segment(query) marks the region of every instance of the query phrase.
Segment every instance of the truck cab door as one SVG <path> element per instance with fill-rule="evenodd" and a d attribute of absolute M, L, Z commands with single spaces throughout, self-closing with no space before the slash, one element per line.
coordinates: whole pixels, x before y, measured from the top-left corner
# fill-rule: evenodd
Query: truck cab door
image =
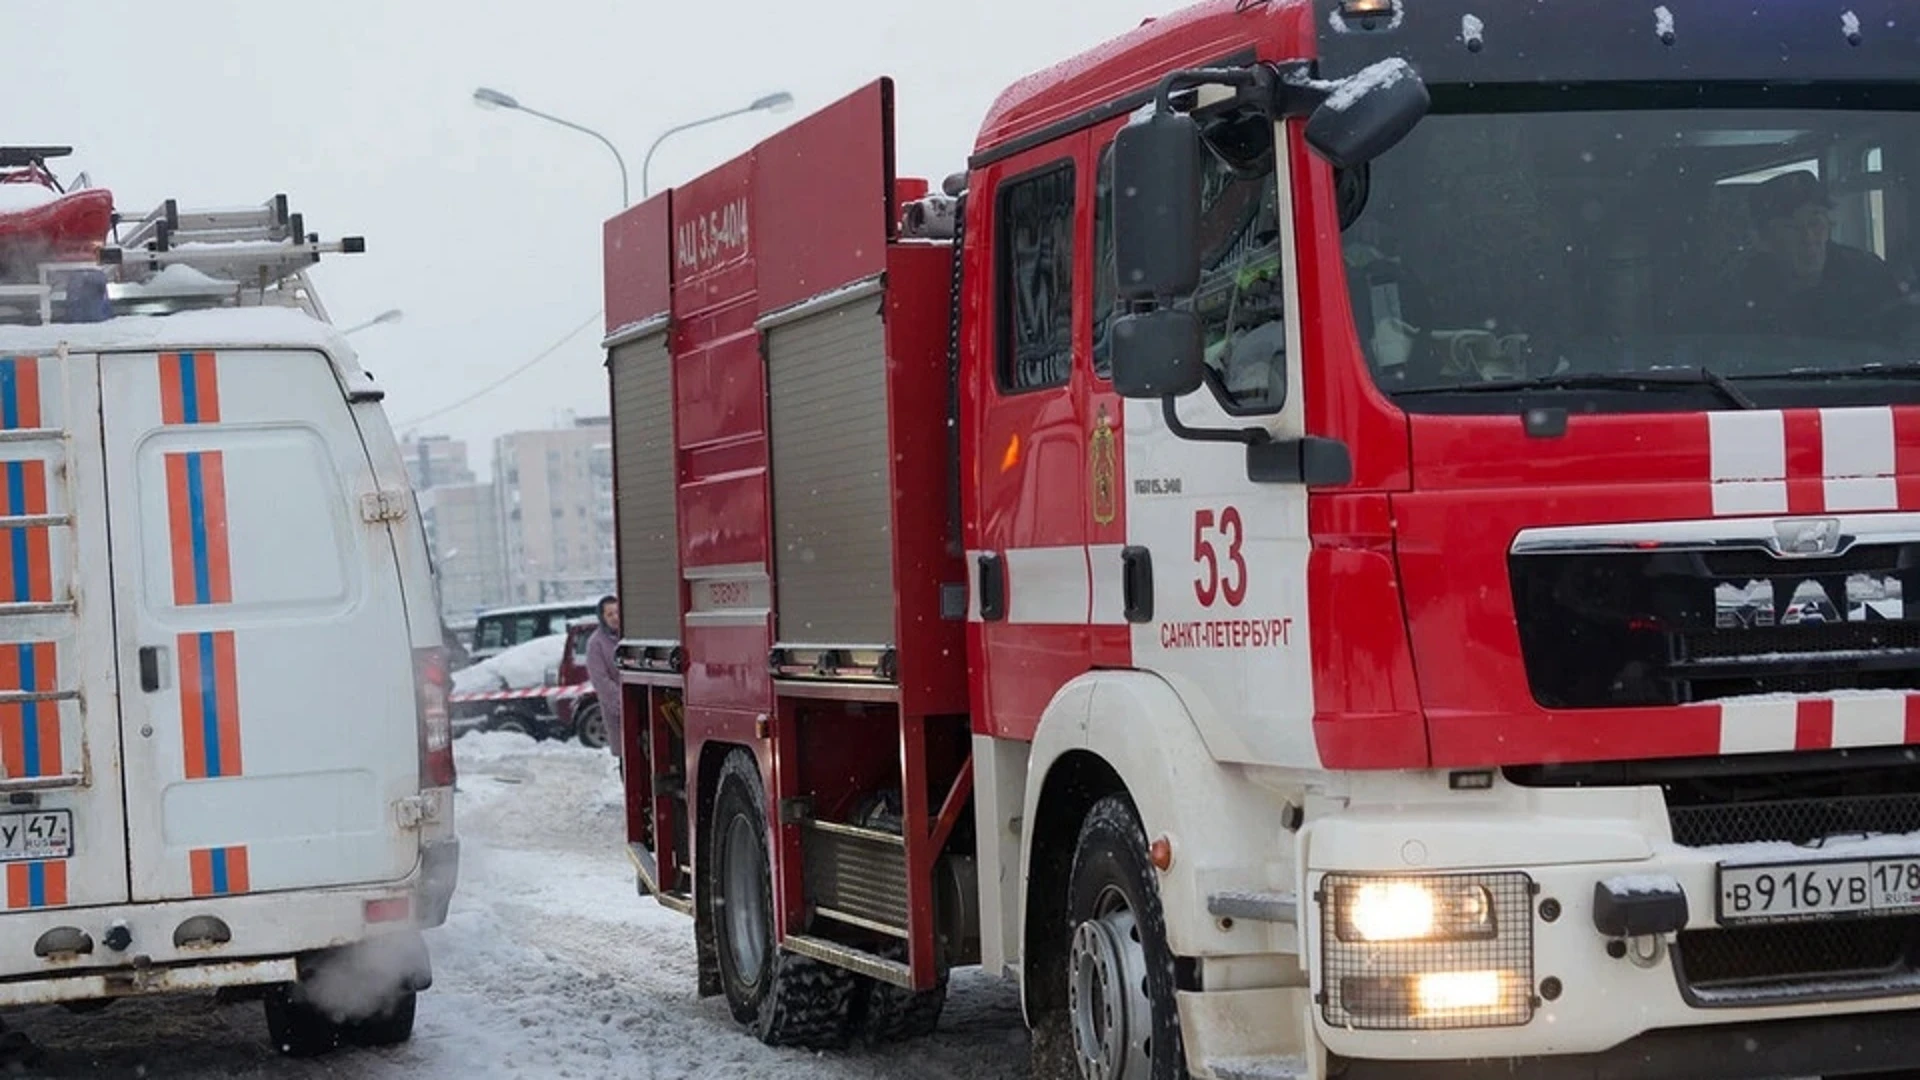
<path fill-rule="evenodd" d="M 998 163 L 969 213 L 986 238 L 987 264 L 974 269 L 988 278 L 990 316 L 972 344 L 986 356 L 991 379 L 976 389 L 977 528 L 969 557 L 975 618 L 980 622 L 986 721 L 1000 737 L 1030 738 L 1054 693 L 1089 666 L 1089 593 L 1085 520 L 1086 435 L 1075 378 L 1076 292 L 1082 288 L 1084 256 L 1080 253 L 1084 135 L 1075 135 Z"/>

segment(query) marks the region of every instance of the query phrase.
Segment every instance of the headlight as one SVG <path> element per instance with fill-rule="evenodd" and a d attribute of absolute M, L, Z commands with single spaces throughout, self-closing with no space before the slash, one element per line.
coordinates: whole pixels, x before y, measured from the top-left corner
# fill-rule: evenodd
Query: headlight
<path fill-rule="evenodd" d="M 1342 894 L 1334 902 L 1340 917 L 1335 930 L 1343 942 L 1373 942 L 1489 938 L 1497 936 L 1491 893 L 1484 885 L 1435 879 L 1370 882 L 1341 886 Z"/>
<path fill-rule="evenodd" d="M 1328 1023 L 1363 1029 L 1418 1030 L 1525 1024 L 1532 1016 L 1532 881 L 1523 873 L 1386 877 L 1351 874 L 1327 874 L 1315 896 L 1321 906 L 1322 1008 Z"/>

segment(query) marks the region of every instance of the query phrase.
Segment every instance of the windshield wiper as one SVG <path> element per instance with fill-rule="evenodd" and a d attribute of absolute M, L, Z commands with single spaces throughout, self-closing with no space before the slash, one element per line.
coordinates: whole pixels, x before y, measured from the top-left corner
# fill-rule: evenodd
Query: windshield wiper
<path fill-rule="evenodd" d="M 1907 361 L 1890 363 L 1872 363 L 1846 368 L 1797 368 L 1782 372 L 1740 375 L 1740 381 L 1803 379 L 1905 379 L 1920 378 L 1920 362 Z"/>
<path fill-rule="evenodd" d="M 1757 407 L 1755 402 L 1723 375 L 1705 367 L 1696 369 L 1670 369 L 1631 374 L 1575 373 L 1502 381 L 1414 388 L 1394 391 L 1396 395 L 1433 395 L 1463 393 L 1496 393 L 1535 390 L 1625 389 L 1635 390 L 1648 388 L 1679 389 L 1706 386 L 1716 391 L 1738 408 L 1749 410 Z M 1920 375 L 1920 365 L 1915 365 L 1915 373 Z"/>

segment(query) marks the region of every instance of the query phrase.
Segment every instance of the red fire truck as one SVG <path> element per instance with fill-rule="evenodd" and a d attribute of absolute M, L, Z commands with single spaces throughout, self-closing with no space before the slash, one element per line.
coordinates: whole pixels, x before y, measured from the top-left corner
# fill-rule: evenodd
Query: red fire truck
<path fill-rule="evenodd" d="M 1920 128 L 1920 24 L 1900 3 L 1583 5 L 1522 0 L 1206 0 L 1009 87 L 985 119 L 967 169 L 942 186 L 895 176 L 893 86 L 879 79 L 706 174 L 606 222 L 606 343 L 614 421 L 631 849 L 643 891 L 695 919 L 700 986 L 766 1042 L 818 1046 L 923 1033 L 937 1024 L 949 971 L 968 964 L 1018 979 L 1040 1075 L 1369 1077 L 1536 1076 L 1734 1077 L 1844 1075 L 1920 1064 L 1920 626 L 1903 605 L 1920 560 L 1920 332 L 1912 292 Z"/>

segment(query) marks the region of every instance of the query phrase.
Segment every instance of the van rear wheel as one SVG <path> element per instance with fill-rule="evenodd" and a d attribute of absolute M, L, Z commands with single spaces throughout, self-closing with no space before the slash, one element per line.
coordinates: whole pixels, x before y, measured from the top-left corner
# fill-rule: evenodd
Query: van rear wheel
<path fill-rule="evenodd" d="M 383 1012 L 370 1017 L 343 1024 L 343 1035 L 346 1041 L 361 1047 L 380 1047 L 400 1045 L 411 1040 L 415 1021 L 418 994 L 408 990 L 400 996 L 396 1002 Z"/>
<path fill-rule="evenodd" d="M 331 1052 L 342 1044 L 344 1035 L 342 1026 L 334 1022 L 311 1004 L 296 998 L 292 984 L 270 987 L 264 998 L 264 1008 L 270 1039 L 281 1055 L 294 1058 L 311 1058 Z"/>
<path fill-rule="evenodd" d="M 700 889 L 714 937 L 723 993 L 735 1018 L 768 1045 L 828 1049 L 841 1048 L 848 1042 L 856 977 L 849 971 L 779 950 L 773 938 L 772 892 L 765 796 L 755 757 L 744 751 L 733 751 L 721 767 L 708 840 L 711 847 Z"/>

